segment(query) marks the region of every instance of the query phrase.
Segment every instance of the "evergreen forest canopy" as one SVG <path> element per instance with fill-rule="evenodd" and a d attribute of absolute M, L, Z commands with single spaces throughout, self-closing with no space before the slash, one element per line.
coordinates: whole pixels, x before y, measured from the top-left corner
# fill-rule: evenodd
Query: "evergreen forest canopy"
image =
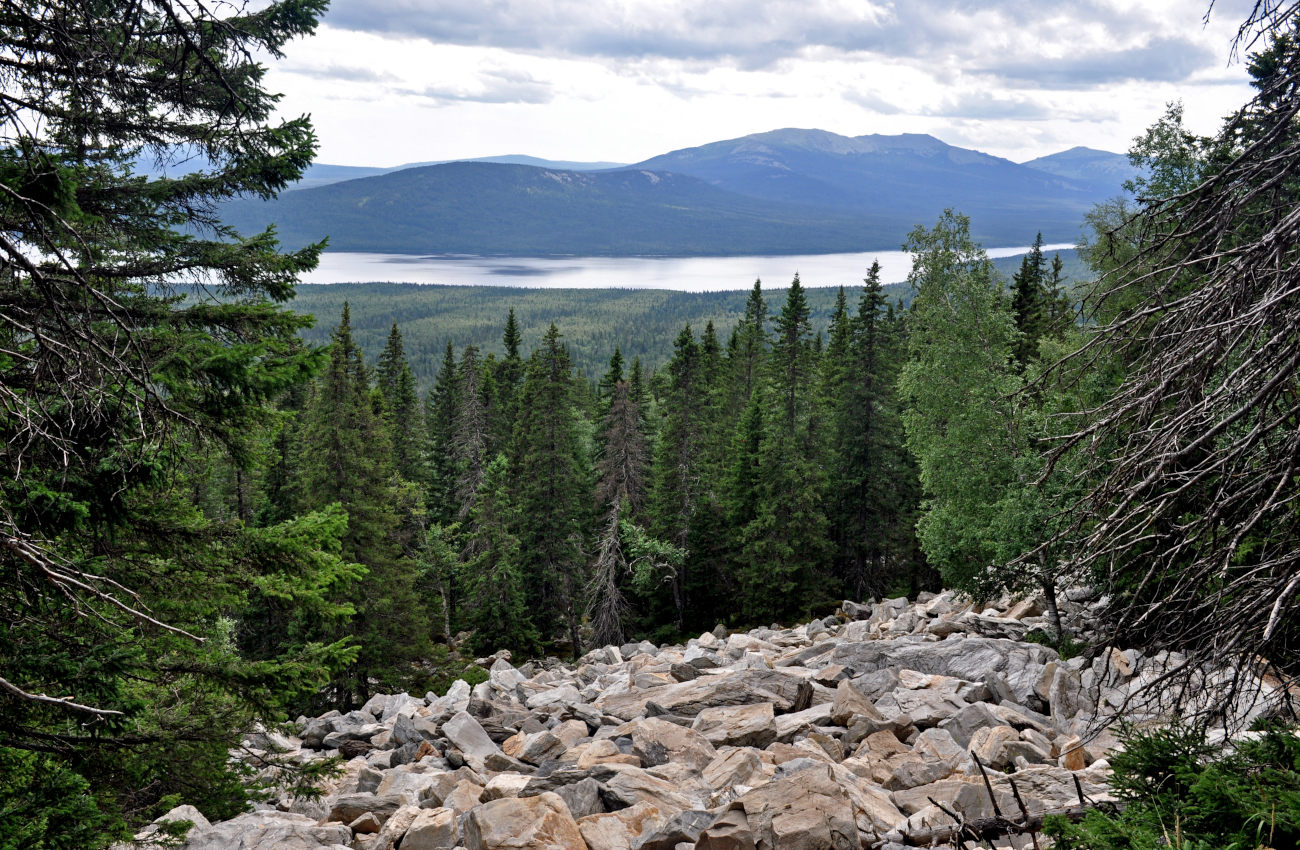
<path fill-rule="evenodd" d="M 1265 666 L 1285 682 L 1295 674 L 1300 551 L 1295 516 L 1297 337 L 1297 49 L 1294 8 L 1261 1 L 1242 30 L 1257 96 L 1210 138 L 1187 132 L 1175 106 L 1135 144 L 1131 196 L 1095 208 L 1082 252 L 1098 282 L 1083 293 L 1065 292 L 1063 270 L 1036 249 L 1005 280 L 953 210 L 911 232 L 910 304 L 891 305 L 873 268 L 860 291 L 837 290 L 824 335 L 816 335 L 808 293 L 795 280 L 778 299 L 755 284 L 733 323 L 678 327 L 658 368 L 616 349 L 594 384 L 577 373 L 562 326 L 553 323 L 526 351 L 518 318 L 506 309 L 497 352 L 447 345 L 423 395 L 396 321 L 375 357 L 358 346 L 349 305 L 341 306 L 324 349 L 301 341 L 307 320 L 284 306 L 321 246 L 282 254 L 272 231 L 240 235 L 218 221 L 215 205 L 234 196 L 273 197 L 311 162 L 315 139 L 305 118 L 275 122 L 256 59 L 313 30 L 325 0 L 234 5 L 218 16 L 188 0 L 112 3 L 0 3 L 8 75 L 0 92 L 0 448 L 7 469 L 0 495 L 0 847 L 102 847 L 184 798 L 215 818 L 232 816 L 254 795 L 227 754 L 244 730 L 307 710 L 354 707 L 374 692 L 428 688 L 458 669 L 446 642 L 464 630 L 467 650 L 568 653 L 636 637 L 663 639 L 723 622 L 737 627 L 830 611 L 838 599 L 950 586 L 979 595 L 1012 590 L 1095 584 L 1111 598 L 1106 624 L 1114 641 L 1186 653 L 1188 683 L 1201 659 Z M 134 177 L 129 162 L 181 153 L 211 164 L 176 179 Z M 306 790 L 318 775 L 284 763 L 275 781 Z"/>
<path fill-rule="evenodd" d="M 671 359 L 673 338 L 684 324 L 699 330 L 712 320 L 718 336 L 726 338 L 744 314 L 750 281 L 740 280 L 733 291 L 696 292 L 657 290 L 445 286 L 381 283 L 299 285 L 294 302 L 294 311 L 316 317 L 316 326 L 302 331 L 304 340 L 325 346 L 345 302 L 349 303 L 353 336 L 368 362 L 373 362 L 384 348 L 393 322 L 399 323 L 406 354 L 422 395 L 432 387 L 447 341 L 458 351 L 471 344 L 484 355 L 504 355 L 501 333 L 503 317 L 513 309 L 525 352 L 538 346 L 552 321 L 562 330 L 575 369 L 594 382 L 603 372 L 617 347 L 627 363 L 639 356 L 644 367 L 653 371 Z M 814 334 L 827 334 L 838 294 L 835 286 L 805 288 Z M 1087 271 L 1074 250 L 1053 253 L 1062 258 L 1062 278 L 1068 286 L 1084 279 Z M 909 284 L 885 282 L 882 293 L 890 303 L 907 305 L 912 295 Z M 1018 271 L 1023 256 L 993 259 L 995 269 L 1009 280 Z M 782 299 L 784 290 L 769 290 L 772 280 L 762 283 L 769 301 Z M 775 282 L 783 289 L 789 280 Z"/>

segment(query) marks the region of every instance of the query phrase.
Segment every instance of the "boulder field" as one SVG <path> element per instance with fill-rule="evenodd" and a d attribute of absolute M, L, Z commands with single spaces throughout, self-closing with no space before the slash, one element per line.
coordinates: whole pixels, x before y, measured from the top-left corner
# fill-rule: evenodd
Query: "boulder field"
<path fill-rule="evenodd" d="M 645 642 L 594 649 L 572 665 L 532 662 L 514 668 L 502 652 L 490 662 L 489 679 L 472 687 L 459 680 L 443 696 L 380 695 L 355 711 L 298 719 L 294 735 L 264 729 L 249 735 L 239 756 L 258 766 L 270 755 L 299 762 L 341 755 L 347 760 L 318 800 L 284 798 L 224 822 L 210 823 L 188 806 L 159 818 L 192 820 L 186 850 L 399 850 L 545 848 L 572 850 L 812 850 L 816 848 L 895 848 L 956 822 L 1015 812 L 1035 814 L 1108 799 L 1106 754 L 1118 741 L 1100 722 L 1119 713 L 1139 723 L 1161 721 L 1158 710 L 1131 700 L 1180 658 L 1113 649 L 1064 661 L 1050 648 L 1022 639 L 1043 620 L 1041 603 L 1032 599 L 980 606 L 945 592 L 864 604 L 845 602 L 836 615 L 804 625 L 729 634 L 720 627 L 680 645 L 658 647 Z M 1087 623 L 1086 594 L 1066 593 L 1062 609 L 1075 630 Z"/>

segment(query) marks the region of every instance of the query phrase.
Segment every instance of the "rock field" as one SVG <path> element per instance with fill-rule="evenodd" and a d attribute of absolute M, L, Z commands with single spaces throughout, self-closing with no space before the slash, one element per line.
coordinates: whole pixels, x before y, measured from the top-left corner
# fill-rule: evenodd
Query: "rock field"
<path fill-rule="evenodd" d="M 681 646 L 626 645 L 593 650 L 572 666 L 491 662 L 489 680 L 471 688 L 459 680 L 445 696 L 380 695 L 356 711 L 298 719 L 296 736 L 261 730 L 244 741 L 253 758 L 270 751 L 301 761 L 341 754 L 349 759 L 319 801 L 286 799 L 214 825 L 186 805 L 160 818 L 193 820 L 185 850 L 399 850 L 541 848 L 609 850 L 896 848 L 954 822 L 952 813 L 969 820 L 1005 813 L 1053 811 L 1079 804 L 1080 791 L 1092 801 L 1107 800 L 1107 752 L 1117 740 L 1094 721 L 1124 708 L 1126 699 L 1179 659 L 1115 650 L 1063 662 L 1051 648 L 1021 640 L 1028 629 L 1043 622 L 1041 603 L 1032 599 L 979 607 L 948 593 L 862 605 L 846 602 L 837 615 L 793 628 L 705 633 Z M 1069 593 L 1063 611 L 1076 629 L 1087 617 L 1084 594 Z M 988 787 L 975 758 L 987 768 Z"/>

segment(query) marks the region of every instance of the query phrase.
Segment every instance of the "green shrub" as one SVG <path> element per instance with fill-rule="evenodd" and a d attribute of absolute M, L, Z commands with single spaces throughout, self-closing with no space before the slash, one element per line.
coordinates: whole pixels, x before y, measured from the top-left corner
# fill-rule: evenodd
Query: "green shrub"
<path fill-rule="evenodd" d="M 1071 824 L 1059 818 L 1050 818 L 1044 829 L 1060 850 L 1143 850 L 1163 848 L 1178 850 L 1254 850 L 1300 846 L 1300 740 L 1294 729 L 1271 725 L 1258 738 L 1242 743 L 1235 752 L 1224 753 L 1208 743 L 1203 732 L 1179 726 L 1152 731 L 1124 733 L 1125 750 L 1112 758 L 1112 785 L 1125 806 L 1119 814 L 1092 811 L 1080 824 Z"/>

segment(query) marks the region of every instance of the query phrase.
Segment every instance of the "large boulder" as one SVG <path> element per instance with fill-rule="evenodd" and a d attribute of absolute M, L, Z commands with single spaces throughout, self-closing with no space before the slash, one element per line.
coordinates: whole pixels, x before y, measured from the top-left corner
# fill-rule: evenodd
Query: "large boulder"
<path fill-rule="evenodd" d="M 319 825 L 315 819 L 305 815 L 271 811 L 261 811 L 240 815 L 230 820 L 215 824 L 205 829 L 194 829 L 182 846 L 182 850 L 336 850 L 341 846 L 350 846 L 353 834 L 346 824 L 334 823 Z"/>
<path fill-rule="evenodd" d="M 950 676 L 972 682 L 981 682 L 990 673 L 1002 673 L 1019 703 L 1027 703 L 1034 694 L 1034 687 L 1044 665 L 1059 658 L 1055 651 L 1043 646 L 1010 640 L 971 636 L 932 641 L 914 635 L 890 640 L 884 640 L 841 643 L 833 652 L 831 660 L 862 674 L 883 669 L 908 669 L 920 672 Z"/>
<path fill-rule="evenodd" d="M 806 708 L 800 701 L 807 698 L 808 683 L 800 677 L 779 671 L 763 668 L 746 668 L 702 676 L 694 680 L 605 696 L 596 701 L 595 707 L 605 713 L 624 720 L 630 720 L 646 713 L 648 703 L 653 703 L 667 713 L 693 718 L 707 707 L 742 705 L 767 702 L 779 713 Z"/>
<path fill-rule="evenodd" d="M 642 802 L 615 812 L 591 815 L 578 819 L 579 832 L 590 850 L 633 850 L 667 821 L 668 817 L 655 806 L 647 802 Z"/>
<path fill-rule="evenodd" d="M 456 812 L 447 808 L 423 809 L 409 825 L 401 843 L 402 850 L 447 850 L 457 846 L 460 834 Z"/>
<path fill-rule="evenodd" d="M 588 850 L 577 824 L 561 798 L 554 793 L 546 792 L 537 796 L 522 798 L 503 798 L 478 806 L 467 815 L 464 821 L 464 847 L 471 850 Z"/>
<path fill-rule="evenodd" d="M 615 735 L 631 737 L 631 754 L 638 757 L 643 766 L 650 767 L 669 763 L 686 764 L 699 771 L 716 757 L 716 751 L 709 739 L 699 732 L 658 718 L 643 718 L 624 724 L 615 730 Z"/>
<path fill-rule="evenodd" d="M 698 731 L 715 747 L 724 745 L 763 748 L 775 740 L 777 735 L 772 704 L 766 702 L 737 706 L 719 706 L 702 710 L 692 724 L 692 729 Z"/>

